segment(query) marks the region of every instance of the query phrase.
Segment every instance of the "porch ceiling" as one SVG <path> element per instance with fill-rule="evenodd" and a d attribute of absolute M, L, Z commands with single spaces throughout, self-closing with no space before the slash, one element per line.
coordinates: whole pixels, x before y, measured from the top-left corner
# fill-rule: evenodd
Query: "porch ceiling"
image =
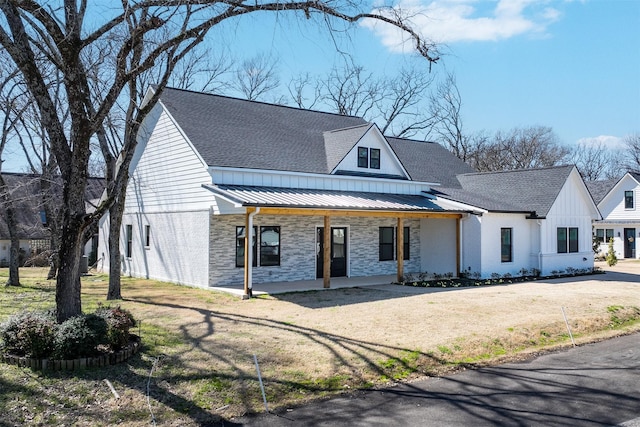
<path fill-rule="evenodd" d="M 273 209 L 296 211 L 309 210 L 321 213 L 325 211 L 364 211 L 418 213 L 449 214 L 462 214 L 468 211 L 446 209 L 435 200 L 421 195 L 410 195 L 326 190 L 282 188 L 228 185 L 205 185 L 204 187 L 216 194 L 236 204 L 247 207 L 275 208 Z"/>

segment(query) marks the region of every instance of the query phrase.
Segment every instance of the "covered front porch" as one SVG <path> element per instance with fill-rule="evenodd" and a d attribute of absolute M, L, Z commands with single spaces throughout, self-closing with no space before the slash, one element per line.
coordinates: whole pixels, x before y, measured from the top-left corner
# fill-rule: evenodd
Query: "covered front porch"
<path fill-rule="evenodd" d="M 215 289 L 240 295 L 245 299 L 261 292 L 270 294 L 334 288 L 389 284 L 404 279 L 406 261 L 413 260 L 412 273 L 419 270 L 419 256 L 410 258 L 409 232 L 414 229 L 406 224 L 432 219 L 452 221 L 447 233 L 450 272 L 457 275 L 460 271 L 461 243 L 460 219 L 471 211 L 465 211 L 456 206 L 443 206 L 440 202 L 425 194 L 395 194 L 324 190 L 308 190 L 220 185 L 222 186 L 205 186 L 219 197 L 234 204 L 234 209 L 242 209 L 244 217 L 241 242 L 244 261 L 238 261 L 236 265 L 243 268 L 243 281 L 242 294 L 236 286 L 221 286 Z M 316 259 L 316 273 L 314 279 L 302 280 L 290 279 L 274 274 L 272 280 L 264 280 L 264 273 L 254 287 L 255 252 L 255 223 L 261 218 L 269 218 L 269 225 L 278 224 L 277 218 L 289 218 L 288 222 L 305 227 L 307 233 L 313 229 L 316 249 L 314 254 L 305 256 L 307 264 L 299 266 L 308 272 L 308 263 L 312 256 Z M 359 264 L 354 266 L 354 257 L 346 257 L 347 248 L 354 248 L 360 257 Z M 279 226 L 278 235 L 274 238 L 275 256 L 280 263 Z M 309 241 L 305 240 L 300 248 L 310 248 Z M 290 277 L 292 268 L 296 268 L 292 263 L 287 268 Z M 342 268 L 336 273 L 336 259 Z M 355 226 L 350 220 L 359 221 L 360 227 Z M 378 261 L 386 266 L 380 271 Z M 350 244 L 357 239 L 358 245 Z M 350 231 L 351 226 L 359 232 Z M 286 264 L 285 257 L 280 265 Z M 291 252 L 290 241 L 287 249 Z M 389 275 L 394 269 L 396 274 Z M 388 268 L 393 263 L 393 270 Z M 441 252 L 437 247 L 432 249 Z"/>

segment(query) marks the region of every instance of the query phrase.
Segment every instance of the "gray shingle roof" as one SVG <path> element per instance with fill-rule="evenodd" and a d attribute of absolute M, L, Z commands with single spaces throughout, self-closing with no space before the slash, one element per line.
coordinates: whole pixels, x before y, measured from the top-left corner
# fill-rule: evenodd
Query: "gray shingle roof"
<path fill-rule="evenodd" d="M 599 204 L 609 192 L 620 180 L 614 179 L 612 180 L 608 180 L 590 181 L 585 183 L 595 203 Z"/>
<path fill-rule="evenodd" d="M 166 88 L 161 95 L 161 101 L 178 123 L 208 165 L 217 166 L 280 170 L 313 173 L 330 173 L 323 132 L 354 127 L 367 124 L 362 118 L 313 111 L 189 91 Z"/>
<path fill-rule="evenodd" d="M 301 109 L 169 88 L 165 88 L 160 99 L 209 166 L 218 166 L 329 174 L 372 125 L 361 118 Z M 387 137 L 388 142 L 413 180 L 429 182 L 439 182 L 448 187 L 460 185 L 455 178 L 456 174 L 473 172 L 472 168 L 451 154 L 439 144 Z"/>
<path fill-rule="evenodd" d="M 332 130 L 323 133 L 327 160 L 328 171 L 332 171 L 373 125 L 367 122 L 366 124 L 344 129 Z"/>
<path fill-rule="evenodd" d="M 538 216 L 545 218 L 574 167 L 573 165 L 553 167 L 496 172 L 464 174 L 457 176 L 462 189 L 437 189 L 443 197 L 493 211 L 510 212 L 534 212 Z"/>
<path fill-rule="evenodd" d="M 430 182 L 439 183 L 444 187 L 452 187 L 459 188 L 460 184 L 456 177 L 456 175 L 475 172 L 473 168 L 452 154 L 439 143 L 417 141 L 391 137 L 387 137 L 388 142 L 413 180 L 425 182 Z"/>

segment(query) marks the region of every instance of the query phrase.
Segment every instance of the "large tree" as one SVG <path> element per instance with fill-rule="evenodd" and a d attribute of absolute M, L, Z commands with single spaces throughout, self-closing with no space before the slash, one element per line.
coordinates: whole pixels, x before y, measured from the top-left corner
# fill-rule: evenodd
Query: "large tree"
<path fill-rule="evenodd" d="M 141 124 L 159 97 L 177 63 L 205 38 L 210 29 L 233 18 L 239 18 L 249 13 L 299 11 L 309 18 L 316 16 L 327 22 L 334 20 L 352 23 L 368 19 L 382 21 L 402 29 L 411 36 L 418 52 L 429 61 L 434 62 L 433 45 L 424 40 L 404 22 L 395 9 L 385 14 L 360 12 L 368 3 L 309 1 L 264 1 L 144 0 L 94 5 L 84 0 L 57 2 L 22 0 L 0 0 L 0 44 L 8 53 L 19 70 L 36 103 L 63 181 L 62 224 L 56 292 L 57 320 L 62 321 L 81 313 L 81 299 L 79 266 L 84 232 L 116 202 L 124 190 L 128 179 L 128 168 L 134 153 Z M 105 119 L 124 92 L 129 92 L 127 116 L 133 123 L 125 132 L 122 149 L 101 203 L 93 213 L 88 214 L 85 209 L 84 197 L 87 181 L 92 139 L 103 131 Z M 92 68 L 91 51 L 94 46 L 112 51 L 111 73 L 104 76 L 108 90 L 98 93 L 91 90 L 89 72 Z M 136 78 L 159 62 L 166 67 L 154 91 L 145 104 L 138 104 Z M 69 115 L 65 118 L 60 115 L 43 70 L 49 69 L 42 63 L 46 63 L 60 72 Z"/>

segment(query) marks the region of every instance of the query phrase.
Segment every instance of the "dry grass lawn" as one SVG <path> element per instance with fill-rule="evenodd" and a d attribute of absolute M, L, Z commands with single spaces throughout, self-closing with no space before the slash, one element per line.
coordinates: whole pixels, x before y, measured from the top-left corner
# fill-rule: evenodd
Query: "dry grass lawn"
<path fill-rule="evenodd" d="M 389 286 L 284 294 L 243 301 L 228 295 L 145 280 L 124 278 L 121 305 L 142 322 L 139 330 L 145 345 L 145 351 L 121 366 L 75 373 L 42 373 L 0 364 L 0 408 L 8 425 L 32 424 L 37 425 L 149 425 L 153 416 L 158 425 L 200 425 L 263 409 L 253 356 L 258 359 L 270 408 L 298 404 L 313 398 L 357 388 L 378 386 L 484 363 L 524 357 L 531 352 L 571 345 L 560 307 L 564 307 L 577 344 L 640 330 L 640 263 L 626 260 L 603 275 L 474 288 L 430 289 Z M 23 270 L 25 289 L 0 289 L 0 322 L 14 311 L 53 306 L 55 283 L 43 280 L 44 270 Z M 90 275 L 83 280 L 83 303 L 90 312 L 106 295 L 107 277 Z M 116 398 L 103 381 L 107 377 L 121 396 Z M 0 269 L 0 279 L 8 273 Z"/>

